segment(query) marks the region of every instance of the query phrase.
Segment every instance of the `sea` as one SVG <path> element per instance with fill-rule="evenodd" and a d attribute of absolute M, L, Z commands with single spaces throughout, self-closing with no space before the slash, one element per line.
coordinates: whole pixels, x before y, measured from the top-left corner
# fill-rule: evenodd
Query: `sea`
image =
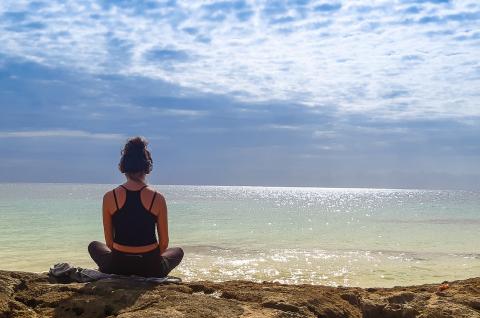
<path fill-rule="evenodd" d="M 218 281 L 236 280 L 269 281 L 292 284 L 315 284 L 335 286 L 386 287 L 427 283 L 437 283 L 480 276 L 480 192 L 468 191 L 344 188 L 161 185 L 152 185 L 167 199 L 170 241 L 170 247 L 182 247 L 185 252 L 184 260 L 171 274 L 187 281 L 205 280 Z M 2 183 L 0 187 L 0 269 L 39 272 L 48 271 L 55 263 L 64 262 L 86 268 L 97 268 L 86 250 L 92 240 L 104 241 L 101 208 L 103 194 L 116 186 L 93 184 L 50 184 Z"/>

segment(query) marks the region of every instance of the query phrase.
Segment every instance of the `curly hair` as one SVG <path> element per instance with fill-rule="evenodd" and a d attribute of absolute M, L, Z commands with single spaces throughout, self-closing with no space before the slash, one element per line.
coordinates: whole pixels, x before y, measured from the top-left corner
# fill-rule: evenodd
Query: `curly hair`
<path fill-rule="evenodd" d="M 153 166 L 153 161 L 150 153 L 147 148 L 148 142 L 144 137 L 137 136 L 128 139 L 126 144 L 121 152 L 121 157 L 119 165 L 119 170 L 127 175 L 141 172 L 147 174 L 151 173 Z"/>

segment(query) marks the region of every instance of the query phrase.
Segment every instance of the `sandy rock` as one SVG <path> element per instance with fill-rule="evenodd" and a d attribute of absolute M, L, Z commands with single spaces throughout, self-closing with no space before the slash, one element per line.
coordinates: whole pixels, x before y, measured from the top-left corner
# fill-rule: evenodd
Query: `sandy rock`
<path fill-rule="evenodd" d="M 387 288 L 354 288 L 305 285 L 284 285 L 276 283 L 256 283 L 245 281 L 232 281 L 217 283 L 205 281 L 177 284 L 161 285 L 150 283 L 118 279 L 105 280 L 89 283 L 56 284 L 50 282 L 46 274 L 20 272 L 0 271 L 0 318 L 31 317 L 84 317 L 88 318 L 105 317 L 131 318 L 136 317 L 236 317 L 247 318 L 270 317 L 312 317 L 335 318 L 339 317 L 392 318 L 407 318 L 480 317 L 480 277 L 460 281 L 450 282 L 448 289 L 438 290 L 440 284 Z"/>

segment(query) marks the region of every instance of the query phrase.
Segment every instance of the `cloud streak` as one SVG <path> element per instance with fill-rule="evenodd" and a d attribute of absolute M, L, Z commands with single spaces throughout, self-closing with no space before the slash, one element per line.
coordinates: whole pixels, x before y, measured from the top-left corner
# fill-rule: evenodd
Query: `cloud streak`
<path fill-rule="evenodd" d="M 126 139 L 125 135 L 114 133 L 95 133 L 79 130 L 32 130 L 30 131 L 0 131 L 0 138 L 55 138 L 59 137 L 70 138 L 85 138 L 92 139 L 111 140 L 115 140 Z"/>

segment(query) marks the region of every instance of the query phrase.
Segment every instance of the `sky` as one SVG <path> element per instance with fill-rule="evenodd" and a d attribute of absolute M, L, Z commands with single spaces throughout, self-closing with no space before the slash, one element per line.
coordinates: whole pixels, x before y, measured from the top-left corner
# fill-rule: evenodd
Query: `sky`
<path fill-rule="evenodd" d="M 128 137 L 140 135 L 149 139 L 154 162 L 149 181 L 156 184 L 243 185 L 453 189 L 480 190 L 480 2 L 473 0 L 346 0 L 143 1 L 123 0 L 41 1 L 7 0 L 0 3 L 0 182 L 49 182 L 116 183 L 124 180 L 117 167 L 122 147 Z"/>

